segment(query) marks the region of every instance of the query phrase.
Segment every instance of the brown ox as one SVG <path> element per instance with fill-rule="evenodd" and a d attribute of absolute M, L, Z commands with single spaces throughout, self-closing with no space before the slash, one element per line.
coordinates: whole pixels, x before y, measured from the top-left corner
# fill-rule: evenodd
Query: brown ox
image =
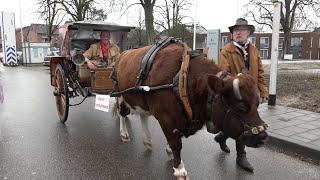
<path fill-rule="evenodd" d="M 180 152 L 182 148 L 182 144 L 181 137 L 191 135 L 195 133 L 207 123 L 207 127 L 210 131 L 216 129 L 224 131 L 225 135 L 234 139 L 241 138 L 247 146 L 254 147 L 258 147 L 263 144 L 267 136 L 264 124 L 257 111 L 259 97 L 257 92 L 255 83 L 251 75 L 245 74 L 233 77 L 227 73 L 222 71 L 217 65 L 212 62 L 207 60 L 204 56 L 198 56 L 190 59 L 190 64 L 188 74 L 188 93 L 189 99 L 193 113 L 192 119 L 188 120 L 182 104 L 176 95 L 173 88 L 168 88 L 146 92 L 142 91 L 133 93 L 125 93 L 120 96 L 118 104 L 118 111 L 122 118 L 129 114 L 131 109 L 137 111 L 145 121 L 147 116 L 152 115 L 157 119 L 164 133 L 168 143 L 173 152 L 174 159 L 173 166 L 175 176 L 186 178 L 187 172 L 181 159 Z M 143 85 L 153 87 L 172 83 L 174 78 L 179 71 L 182 63 L 184 50 L 182 46 L 178 44 L 171 44 L 157 53 L 148 76 Z M 143 57 L 152 46 L 131 50 L 122 53 L 115 63 L 116 81 L 118 83 L 116 87 L 118 91 L 124 91 L 135 86 Z"/>

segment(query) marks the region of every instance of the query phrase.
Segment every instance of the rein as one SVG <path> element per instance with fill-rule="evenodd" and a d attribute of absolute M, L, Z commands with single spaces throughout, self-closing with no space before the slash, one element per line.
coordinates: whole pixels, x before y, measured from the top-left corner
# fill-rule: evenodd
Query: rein
<path fill-rule="evenodd" d="M 112 92 L 110 93 L 110 97 L 118 97 L 124 94 L 131 93 L 138 93 L 142 91 L 148 92 L 151 91 L 157 90 L 170 88 L 174 86 L 172 83 L 171 84 L 167 84 L 158 86 L 151 87 L 147 86 L 137 86 L 123 90 L 123 91 L 116 92 Z"/>

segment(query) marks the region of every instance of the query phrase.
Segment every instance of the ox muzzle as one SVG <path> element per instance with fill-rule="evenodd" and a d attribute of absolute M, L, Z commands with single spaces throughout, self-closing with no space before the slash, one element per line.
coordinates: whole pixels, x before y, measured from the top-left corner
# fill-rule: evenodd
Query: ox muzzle
<path fill-rule="evenodd" d="M 245 130 L 238 138 L 238 139 L 242 141 L 246 146 L 256 148 L 260 147 L 265 144 L 265 143 L 268 139 L 268 135 L 266 131 L 268 126 L 266 123 L 263 123 L 262 125 L 251 127 L 243 123 Z"/>

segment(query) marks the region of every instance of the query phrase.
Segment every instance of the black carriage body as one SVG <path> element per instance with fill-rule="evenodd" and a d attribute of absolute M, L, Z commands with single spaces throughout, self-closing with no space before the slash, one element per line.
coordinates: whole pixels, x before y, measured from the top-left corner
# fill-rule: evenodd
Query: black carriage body
<path fill-rule="evenodd" d="M 109 31 L 111 36 L 110 41 L 118 46 L 121 52 L 126 50 L 127 35 L 130 30 L 135 28 L 130 26 L 124 26 L 109 22 L 97 21 L 76 21 L 78 22 L 73 22 L 60 26 L 59 31 L 59 38 L 61 57 L 52 57 L 50 63 L 51 85 L 55 88 L 53 93 L 56 99 L 57 108 L 59 117 L 62 122 L 66 122 L 69 109 L 69 99 L 80 95 L 84 97 L 84 99 L 90 94 L 100 93 L 101 94 L 109 94 L 113 89 L 112 81 L 110 77 L 112 71 L 111 67 L 96 68 L 92 70 L 89 70 L 86 65 L 80 62 L 76 55 L 82 55 L 90 46 L 92 44 L 100 41 L 100 31 Z"/>

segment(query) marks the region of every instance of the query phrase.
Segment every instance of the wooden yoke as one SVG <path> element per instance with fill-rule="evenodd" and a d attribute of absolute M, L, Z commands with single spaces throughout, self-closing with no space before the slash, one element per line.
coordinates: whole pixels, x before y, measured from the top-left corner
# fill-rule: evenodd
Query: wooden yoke
<path fill-rule="evenodd" d="M 179 76 L 179 94 L 180 98 L 182 101 L 186 112 L 189 120 L 192 120 L 193 116 L 193 114 L 191 106 L 189 101 L 188 92 L 188 73 L 189 69 L 190 59 L 189 53 L 190 49 L 185 42 L 181 44 L 182 45 L 184 49 L 183 58 L 181 66 L 181 68 Z"/>

